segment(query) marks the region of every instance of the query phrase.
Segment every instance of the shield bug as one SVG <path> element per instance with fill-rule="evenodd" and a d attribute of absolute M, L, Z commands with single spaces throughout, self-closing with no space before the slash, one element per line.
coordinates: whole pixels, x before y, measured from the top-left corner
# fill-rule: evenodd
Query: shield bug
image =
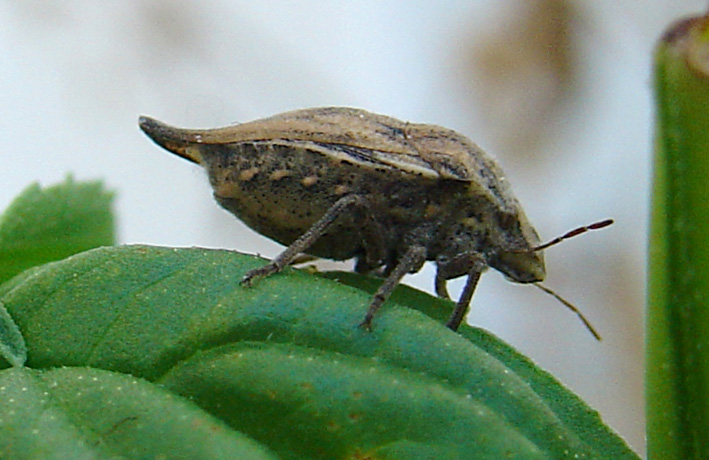
<path fill-rule="evenodd" d="M 198 130 L 175 128 L 143 116 L 139 127 L 160 146 L 206 168 L 217 202 L 256 231 L 288 247 L 271 262 L 247 273 L 240 283 L 248 286 L 256 279 L 280 271 L 302 253 L 337 260 L 355 259 L 357 273 L 379 272 L 385 279 L 374 295 L 361 326 L 369 330 L 374 315 L 406 273 L 418 272 L 426 260 L 436 263 L 435 293 L 447 299 L 446 281 L 467 275 L 467 281 L 447 326 L 455 331 L 463 320 L 480 275 L 489 266 L 503 273 L 509 280 L 519 283 L 540 283 L 546 276 L 542 249 L 573 235 L 608 225 L 610 220 L 577 229 L 543 246 L 495 160 L 467 138 L 450 129 L 428 124 L 415 124 L 353 108 L 328 107 L 299 110 L 225 128 Z M 580 316 L 591 331 L 597 335 L 577 309 L 552 293 Z"/>

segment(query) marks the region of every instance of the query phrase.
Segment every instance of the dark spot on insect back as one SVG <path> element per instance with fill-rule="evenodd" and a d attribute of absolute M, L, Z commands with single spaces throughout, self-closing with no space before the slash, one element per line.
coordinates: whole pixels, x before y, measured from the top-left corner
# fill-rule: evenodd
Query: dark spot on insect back
<path fill-rule="evenodd" d="M 371 150 L 345 144 L 338 144 L 334 143 L 330 144 L 320 143 L 314 143 L 325 149 L 336 151 L 343 153 L 350 157 L 355 161 L 359 163 L 370 163 L 374 164 L 375 162 L 372 157 Z"/>
<path fill-rule="evenodd" d="M 382 133 L 394 139 L 401 139 L 406 138 L 406 135 L 404 129 L 379 122 L 381 123 L 376 123 L 383 128 L 384 128 Z"/>
<path fill-rule="evenodd" d="M 454 163 L 447 155 L 443 155 L 439 154 L 436 158 L 435 170 L 440 171 L 445 171 L 448 176 L 452 176 L 458 178 L 468 177 L 468 170 L 458 163 Z"/>

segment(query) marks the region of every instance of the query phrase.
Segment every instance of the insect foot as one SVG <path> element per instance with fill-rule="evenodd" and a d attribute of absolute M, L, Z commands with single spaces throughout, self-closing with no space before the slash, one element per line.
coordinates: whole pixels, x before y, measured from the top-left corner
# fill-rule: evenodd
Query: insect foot
<path fill-rule="evenodd" d="M 206 169 L 217 203 L 256 231 L 286 246 L 285 250 L 266 266 L 248 272 L 240 282 L 247 287 L 257 279 L 279 272 L 302 253 L 337 260 L 355 259 L 358 273 L 382 273 L 385 279 L 373 297 L 361 326 L 368 331 L 377 312 L 406 273 L 418 272 L 426 260 L 436 263 L 435 289 L 439 296 L 448 297 L 446 285 L 449 279 L 467 276 L 466 285 L 446 326 L 456 330 L 464 319 L 480 276 L 490 266 L 515 283 L 538 283 L 545 279 L 543 246 L 495 160 L 467 138 L 450 129 L 434 125 L 410 123 L 353 108 L 327 107 L 293 111 L 254 121 L 215 129 L 178 129 L 146 117 L 140 117 L 140 128 L 158 145 Z M 563 236 L 560 240 L 606 225 L 596 224 Z"/>

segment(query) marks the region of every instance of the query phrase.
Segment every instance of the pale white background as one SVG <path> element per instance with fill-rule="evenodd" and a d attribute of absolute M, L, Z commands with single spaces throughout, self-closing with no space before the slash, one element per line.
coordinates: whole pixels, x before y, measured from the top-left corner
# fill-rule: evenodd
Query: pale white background
<path fill-rule="evenodd" d="M 644 267 L 651 151 L 651 51 L 662 30 L 675 18 L 704 9 L 705 1 L 570 1 L 579 18 L 573 22 L 575 89 L 561 114 L 538 123 L 545 134 L 541 147 L 513 148 L 500 137 L 499 123 L 490 123 L 483 101 L 500 98 L 475 77 L 474 49 L 502 28 L 522 2 L 502 1 L 285 1 L 173 0 L 75 1 L 0 0 L 0 157 L 2 164 L 0 206 L 4 206 L 32 180 L 51 185 L 71 172 L 79 179 L 102 178 L 115 191 L 121 243 L 232 248 L 274 256 L 281 248 L 250 231 L 212 203 L 206 179 L 196 167 L 157 148 L 137 130 L 137 116 L 147 114 L 187 127 L 210 127 L 254 119 L 291 109 L 327 105 L 357 106 L 410 121 L 438 123 L 463 132 L 500 159 L 517 194 L 544 240 L 572 227 L 606 217 L 615 217 L 617 225 L 547 251 L 548 283 L 582 308 L 605 337 L 597 344 L 570 312 L 534 288 L 509 284 L 494 272 L 483 277 L 469 320 L 505 338 L 580 394 L 639 452 L 644 452 L 642 394 Z M 433 272 L 429 267 L 408 282 L 430 290 Z M 529 107 L 511 97 L 515 112 L 525 114 Z M 534 88 L 518 94 L 536 96 Z"/>

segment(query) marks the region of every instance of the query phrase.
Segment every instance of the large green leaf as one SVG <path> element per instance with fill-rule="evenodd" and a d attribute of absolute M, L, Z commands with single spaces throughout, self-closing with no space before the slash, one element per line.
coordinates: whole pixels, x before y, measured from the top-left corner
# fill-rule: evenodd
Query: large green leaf
<path fill-rule="evenodd" d="M 380 458 L 462 458 L 498 459 L 512 455 L 532 459 L 548 458 L 543 448 L 538 447 L 501 414 L 468 393 L 464 387 L 373 359 L 289 344 L 243 342 L 224 346 L 196 356 L 179 365 L 160 380 L 167 387 L 190 396 L 203 407 L 268 444 L 277 446 L 284 458 L 355 458 L 359 455 Z M 407 448 L 412 444 L 417 446 L 414 457 L 400 451 L 402 445 Z"/>
<path fill-rule="evenodd" d="M 657 126 L 652 223 L 649 262 L 647 385 L 648 427 L 648 455 L 654 459 L 709 459 L 709 205 L 709 57 L 709 16 L 684 20 L 675 24 L 667 31 L 656 50 L 655 83 L 657 107 Z"/>
<path fill-rule="evenodd" d="M 101 182 L 76 182 L 69 176 L 64 183 L 42 189 L 38 184 L 34 184 L 25 189 L 11 204 L 0 217 L 0 283 L 30 267 L 56 260 L 96 247 L 114 244 L 114 226 L 111 208 L 112 194 L 104 190 Z"/>
<path fill-rule="evenodd" d="M 584 440 L 594 439 L 598 443 L 597 448 L 610 458 L 627 458 L 628 449 L 624 442 L 620 441 L 611 429 L 601 422 L 598 413 L 589 408 L 579 397 L 565 388 L 550 374 L 539 368 L 529 359 L 520 354 L 507 344 L 483 329 L 463 325 L 458 333 L 500 362 L 522 379 L 549 407 L 565 426 L 575 432 Z M 420 310 L 442 323 L 446 322 L 455 305 L 452 301 L 434 297 L 405 285 L 401 285 L 391 296 L 392 301 Z M 371 277 L 361 276 L 351 272 L 329 272 L 321 275 L 355 287 L 374 294 L 381 281 Z"/>
<path fill-rule="evenodd" d="M 0 457 L 4 460 L 35 460 L 130 459 L 215 459 L 273 460 L 277 458 L 246 436 L 233 430 L 187 401 L 146 381 L 129 376 L 91 368 L 64 368 L 49 370 L 31 370 L 24 367 L 0 371 Z"/>
<path fill-rule="evenodd" d="M 419 458 L 550 458 L 637 459 L 625 444 L 602 424 L 598 416 L 554 380 L 493 336 L 465 327 L 460 335 L 420 312 L 388 302 L 376 318 L 372 334 L 358 328 L 371 296 L 367 292 L 291 269 L 244 288 L 237 283 L 246 271 L 264 263 L 261 259 L 224 251 L 135 246 L 97 249 L 26 272 L 0 287 L 0 297 L 26 337 L 29 366 L 38 370 L 61 366 L 87 366 L 130 374 L 155 382 L 189 398 L 239 431 L 258 440 L 283 459 Z M 413 296 L 429 311 L 449 312 L 451 304 L 418 292 Z"/>

